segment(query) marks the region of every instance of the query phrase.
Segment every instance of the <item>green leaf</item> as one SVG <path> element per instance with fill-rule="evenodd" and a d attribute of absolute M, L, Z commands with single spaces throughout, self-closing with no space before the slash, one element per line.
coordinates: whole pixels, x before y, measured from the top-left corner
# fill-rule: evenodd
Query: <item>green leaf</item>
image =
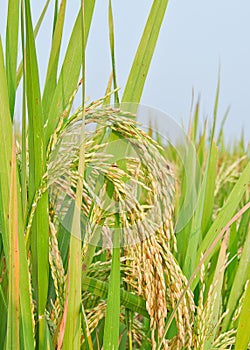
<path fill-rule="evenodd" d="M 86 346 L 86 350 L 93 350 L 93 344 L 90 332 L 89 330 L 87 317 L 84 309 L 83 304 L 81 309 L 82 313 L 82 328 L 84 336 Z"/>
<path fill-rule="evenodd" d="M 248 284 L 245 297 L 243 303 L 241 313 L 240 313 L 238 326 L 236 338 L 235 350 L 247 350 L 250 339 L 250 334 L 249 330 L 250 326 L 250 284 L 248 280 Z"/>
<path fill-rule="evenodd" d="M 28 194 L 27 187 L 27 151 L 26 147 L 27 135 L 27 121 L 26 108 L 27 110 L 26 103 L 26 78 L 24 73 L 23 77 L 22 94 L 22 125 L 21 158 L 21 181 L 22 203 L 22 209 L 24 218 L 26 217 L 27 205 L 27 192 Z M 24 62 L 24 66 L 26 66 L 25 59 L 26 61 L 25 54 L 25 13 L 24 4 L 22 1 L 21 8 L 21 31 L 22 53 Z"/>
<path fill-rule="evenodd" d="M 249 185 L 250 173 L 250 162 L 248 162 L 240 177 L 236 183 L 226 201 L 218 215 L 202 242 L 198 250 L 197 255 L 196 266 L 198 266 L 201 254 L 205 252 L 215 240 L 221 231 L 226 225 L 233 216 L 241 200 L 244 193 Z M 196 277 L 192 285 L 192 289 L 194 289 L 198 282 L 198 277 Z M 211 257 L 216 251 L 215 248 L 212 253 L 207 257 L 207 262 Z"/>
<path fill-rule="evenodd" d="M 202 216 L 202 230 L 203 236 L 205 235 L 209 228 L 212 222 L 212 217 L 214 205 L 214 197 L 216 181 L 217 170 L 218 152 L 217 146 L 214 143 L 212 144 L 210 161 L 208 169 L 207 184 L 205 197 L 204 210 Z"/>
<path fill-rule="evenodd" d="M 79 237 L 80 233 L 80 212 L 76 209 L 74 212 L 72 231 L 75 234 L 71 234 L 69 250 L 69 257 L 67 277 L 66 290 L 66 299 L 64 313 L 65 323 L 66 321 L 63 341 L 63 349 L 68 349 L 72 346 L 75 350 L 80 348 L 81 324 L 80 311 L 81 313 L 81 238 Z"/>
<path fill-rule="evenodd" d="M 217 158 L 216 147 L 211 144 L 205 170 L 203 176 L 203 180 L 199 194 L 196 210 L 194 216 L 192 223 L 191 231 L 189 235 L 188 245 L 186 253 L 185 264 L 184 262 L 183 271 L 189 279 L 194 270 L 197 254 L 198 245 L 201 238 L 202 228 L 202 219 L 204 218 L 206 220 L 211 218 L 211 206 L 207 203 L 213 193 L 213 191 L 211 195 L 211 191 L 214 187 L 215 183 L 215 178 L 211 177 L 212 171 L 216 173 L 216 164 Z M 213 185 L 212 188 L 208 186 Z"/>
<path fill-rule="evenodd" d="M 52 0 L 47 0 L 42 11 L 40 16 L 35 27 L 34 32 L 35 39 L 38 33 L 45 16 L 46 13 L 50 2 Z M 16 75 L 16 86 L 18 87 L 23 74 L 23 62 L 22 60 L 18 67 L 18 69 Z"/>
<path fill-rule="evenodd" d="M 0 348 L 3 349 L 5 348 L 5 343 L 7 326 L 7 322 L 8 316 L 7 318 L 8 312 L 8 307 L 7 302 L 6 289 L 8 288 L 4 287 L 7 285 L 7 277 L 4 278 L 6 279 L 3 279 L 0 285 L 0 303 L 1 313 L 0 332 Z"/>
<path fill-rule="evenodd" d="M 245 284 L 250 278 L 250 266 L 249 262 L 250 252 L 250 231 L 248 228 L 248 233 L 245 241 L 243 247 L 239 264 L 236 273 L 233 284 L 231 288 L 229 297 L 226 308 L 229 310 L 223 321 L 222 328 L 225 332 L 230 325 L 232 318 L 234 312 L 238 305 L 239 300 L 243 292 Z M 249 222 L 248 225 L 249 228 Z"/>
<path fill-rule="evenodd" d="M 63 64 L 60 74 L 58 82 L 49 111 L 48 118 L 46 129 L 45 142 L 48 146 L 49 139 L 53 132 L 58 122 L 61 115 L 65 109 L 68 104 L 69 100 L 77 86 L 82 62 L 82 49 L 80 44 L 81 42 L 81 11 L 79 11 L 72 33 L 68 46 Z M 86 40 L 85 45 L 86 45 L 94 8 L 95 0 L 85 0 L 85 38 Z"/>
<path fill-rule="evenodd" d="M 213 279 L 212 285 L 214 288 L 212 292 L 213 304 L 213 308 L 211 311 L 211 321 L 209 326 L 211 331 L 208 337 L 205 342 L 204 346 L 204 350 L 210 350 L 215 339 L 216 333 L 217 335 L 219 324 L 218 326 L 218 321 L 221 314 L 222 304 L 222 290 L 224 275 L 226 264 L 227 254 L 227 250 L 229 237 L 229 233 L 227 233 L 224 238 L 221 245 L 220 251 L 217 262 L 216 268 Z"/>
<path fill-rule="evenodd" d="M 112 262 L 110 277 L 107 303 L 105 319 L 104 336 L 103 350 L 115 349 L 113 350 L 118 349 L 119 332 L 120 308 L 120 259 L 119 234 L 118 230 L 115 230 L 114 235 Z M 119 214 L 116 214 L 116 219 L 119 228 Z"/>
<path fill-rule="evenodd" d="M 33 302 L 31 293 L 32 289 L 31 282 L 29 274 L 29 266 L 25 244 L 24 227 L 22 213 L 21 194 L 19 182 L 18 185 L 18 213 L 18 217 L 19 239 L 19 244 L 20 266 L 20 280 L 21 282 L 19 287 L 20 289 L 20 301 L 21 313 L 22 323 L 21 321 L 22 329 L 22 337 L 25 349 L 29 349 L 30 350 L 34 349 L 34 340 L 35 336 L 33 332 L 33 318 L 31 306 Z"/>
<path fill-rule="evenodd" d="M 154 0 L 142 37 L 134 59 L 132 67 L 130 71 L 129 77 L 126 85 L 122 99 L 122 102 L 128 102 L 139 103 L 149 68 L 156 45 L 160 29 L 164 16 L 168 4 L 168 0 Z"/>
<path fill-rule="evenodd" d="M 55 0 L 54 8 L 54 12 L 53 27 L 53 36 L 54 34 L 56 25 L 58 16 L 58 0 Z"/>
<path fill-rule="evenodd" d="M 67 307 L 64 311 L 64 317 L 66 321 L 63 343 L 63 349 L 67 350 L 71 347 L 79 350 L 81 342 L 81 314 L 85 315 L 81 301 L 81 289 L 82 285 L 81 281 L 82 275 L 82 271 L 81 249 L 82 245 L 81 234 L 81 218 L 80 220 L 83 191 L 83 182 L 85 167 L 85 111 L 84 107 L 85 91 L 85 82 L 83 82 L 82 91 L 82 112 L 80 141 L 78 171 L 79 176 L 77 180 L 75 205 L 74 208 L 69 250 L 69 258 L 66 289 L 66 301 Z M 81 55 L 82 75 L 82 79 L 85 79 L 85 13 L 84 0 L 82 0 L 80 13 L 81 23 Z"/>
<path fill-rule="evenodd" d="M 16 68 L 17 64 L 18 44 L 18 38 L 19 16 L 20 0 L 8 0 L 8 14 L 6 36 L 6 71 L 8 86 L 8 91 L 10 103 L 10 112 L 13 120 L 16 92 Z"/>
<path fill-rule="evenodd" d="M 193 119 L 191 123 L 190 124 L 189 131 L 190 139 L 195 143 L 197 138 L 197 134 L 198 128 L 199 119 L 200 101 L 200 97 L 199 95 L 195 108 Z"/>
<path fill-rule="evenodd" d="M 23 344 L 24 348 L 30 350 L 34 349 L 34 345 L 33 322 L 31 306 L 31 292 L 32 288 L 30 283 L 29 272 L 29 267 L 26 253 L 24 237 L 24 228 L 22 215 L 21 194 L 20 187 L 17 175 L 15 142 L 13 137 L 13 149 L 12 160 L 10 209 L 9 215 L 10 251 L 9 255 L 10 259 L 9 274 L 9 298 L 8 317 L 7 340 L 7 349 L 19 349 L 20 345 Z"/>
<path fill-rule="evenodd" d="M 230 111 L 230 107 L 228 107 L 223 117 L 222 121 L 220 125 L 220 129 L 218 135 L 217 145 L 222 147 L 223 148 L 224 132 L 224 126 L 227 119 Z"/>
<path fill-rule="evenodd" d="M 121 288 L 120 290 L 121 304 L 132 311 L 137 313 L 147 318 L 149 318 L 149 316 L 146 307 L 146 303 L 144 299 Z M 109 286 L 107 282 L 104 282 L 96 279 L 92 277 L 86 276 L 84 280 L 82 282 L 82 289 L 102 298 L 102 299 L 106 299 L 108 295 L 108 288 Z"/>
<path fill-rule="evenodd" d="M 10 191 L 9 212 L 9 258 L 8 277 L 9 281 L 8 292 L 9 292 L 8 299 L 8 319 L 6 339 L 6 349 L 20 349 L 19 327 L 20 321 L 20 302 L 19 304 L 20 291 L 19 287 L 20 283 L 20 266 L 19 255 L 18 232 L 18 211 L 17 188 L 17 179 L 16 158 L 15 139 L 13 134 L 12 152 L 11 169 Z"/>
<path fill-rule="evenodd" d="M 112 72 L 108 81 L 107 87 L 105 93 L 105 97 L 103 101 L 103 106 L 106 107 L 104 106 L 109 106 L 111 102 L 111 92 L 113 77 L 113 75 Z"/>
<path fill-rule="evenodd" d="M 8 210 L 10 191 L 10 181 L 11 167 L 10 167 L 12 156 L 12 128 L 11 117 L 9 107 L 9 102 L 7 82 L 4 64 L 3 51 L 1 37 L 0 40 L 0 101 L 1 99 L 0 108 L 0 137 L 1 141 L 4 146 L 0 153 L 0 219 L 2 230 L 2 235 L 3 245 L 7 266 L 8 264 L 9 256 L 8 251 L 9 253 L 9 245 L 8 234 L 9 230 L 8 223 Z"/>
<path fill-rule="evenodd" d="M 62 35 L 63 31 L 65 14 L 66 0 L 62 0 L 57 18 L 53 35 L 52 44 L 48 66 L 45 84 L 44 92 L 42 101 L 43 105 L 44 115 L 47 116 L 53 96 L 56 88 L 57 80 L 57 76 L 59 57 L 62 39 Z"/>
<path fill-rule="evenodd" d="M 28 131 L 29 155 L 29 198 L 31 203 L 37 190 L 40 186 L 41 181 L 46 169 L 46 157 L 44 141 L 44 124 L 39 81 L 38 68 L 33 27 L 31 17 L 30 4 L 29 0 L 25 0 L 26 46 L 26 65 L 25 69 L 26 87 L 29 126 Z M 46 327 L 44 315 L 47 299 L 49 275 L 49 264 L 48 260 L 49 246 L 48 204 L 48 193 L 45 193 L 38 203 L 32 227 L 31 242 L 32 270 L 32 276 L 34 284 L 34 293 L 37 300 L 37 304 L 39 325 L 38 327 L 39 331 L 38 343 L 41 348 L 47 343 L 46 336 Z"/>
<path fill-rule="evenodd" d="M 218 77 L 216 93 L 215 101 L 214 105 L 213 120 L 213 124 L 210 137 L 210 147 L 211 149 L 211 145 L 214 139 L 216 124 L 217 120 L 218 108 L 219 101 L 220 85 L 220 66 L 219 68 Z"/>
<path fill-rule="evenodd" d="M 205 222 L 211 218 L 212 213 L 212 209 L 211 205 L 206 204 L 211 198 L 211 194 L 213 197 L 213 192 L 215 185 L 216 166 L 217 158 L 216 148 L 213 143 L 214 141 L 214 134 L 216 125 L 218 105 L 219 98 L 220 82 L 220 78 L 218 80 L 215 103 L 214 108 L 214 113 L 212 131 L 211 131 L 209 148 L 208 153 L 205 170 L 203 176 L 203 181 L 199 193 L 197 205 L 192 224 L 190 238 L 188 241 L 188 246 L 183 270 L 189 280 L 195 268 L 195 264 L 197 256 L 197 252 L 198 246 L 202 237 L 202 222 L 205 217 Z M 195 116 L 195 129 L 197 128 L 198 108 L 197 106 Z M 210 176 L 213 174 L 213 177 Z M 212 187 L 208 186 L 212 185 Z"/>
<path fill-rule="evenodd" d="M 112 2 L 113 1 L 109 0 L 109 30 L 110 48 L 111 54 L 112 66 L 113 78 L 114 90 L 116 90 L 114 94 L 115 102 L 116 105 L 119 105 L 119 98 L 117 89 L 117 85 L 116 70 L 115 58 L 114 31 L 113 10 L 112 12 Z"/>

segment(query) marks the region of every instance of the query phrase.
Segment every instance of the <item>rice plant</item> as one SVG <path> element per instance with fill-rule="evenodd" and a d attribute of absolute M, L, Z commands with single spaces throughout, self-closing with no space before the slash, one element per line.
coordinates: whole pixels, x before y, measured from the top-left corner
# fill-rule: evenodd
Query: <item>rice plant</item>
<path fill-rule="evenodd" d="M 139 120 L 140 100 L 168 1 L 154 0 L 122 96 L 117 81 L 115 54 L 115 26 L 111 1 L 107 1 L 111 60 L 111 76 L 105 91 L 98 101 L 87 102 L 85 98 L 85 52 L 96 0 L 79 1 L 79 10 L 65 54 L 61 50 L 66 7 L 66 0 L 54 1 L 54 14 L 51 28 L 52 42 L 44 87 L 41 88 L 38 65 L 42 57 L 37 56 L 36 37 L 48 9 L 50 0 L 46 1 L 38 23 L 33 25 L 30 0 L 8 0 L 5 49 L 0 38 L 0 137 L 1 141 L 0 166 L 0 349 L 207 349 L 250 349 L 250 317 L 249 313 L 250 293 L 250 209 L 250 173 L 249 150 L 242 139 L 232 147 L 227 147 L 222 127 L 217 137 L 215 133 L 219 98 L 219 83 L 217 89 L 212 127 L 199 126 L 199 101 L 195 106 L 190 126 L 183 140 L 178 139 L 174 145 L 166 141 L 160 129 L 153 127 L 153 118 L 145 128 Z M 21 125 L 19 129 L 15 114 L 18 87 L 22 96 Z M 82 104 L 77 108 L 72 108 L 77 92 L 81 92 Z M 59 56 L 63 63 L 59 67 Z"/>

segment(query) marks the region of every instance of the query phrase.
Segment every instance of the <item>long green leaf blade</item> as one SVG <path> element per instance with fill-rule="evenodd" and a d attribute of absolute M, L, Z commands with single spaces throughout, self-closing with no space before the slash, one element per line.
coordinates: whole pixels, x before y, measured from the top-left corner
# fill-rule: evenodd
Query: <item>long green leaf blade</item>
<path fill-rule="evenodd" d="M 22 147 L 21 162 L 21 181 L 22 203 L 22 207 L 23 217 L 26 218 L 27 204 L 27 192 L 28 194 L 27 187 L 27 151 L 26 147 L 27 135 L 27 121 L 26 108 L 27 110 L 26 101 L 26 78 L 24 73 L 23 77 L 22 92 L 22 139 L 21 143 Z M 25 13 L 24 4 L 22 1 L 21 6 L 21 31 L 22 53 L 24 65 L 26 67 L 25 46 Z"/>
<path fill-rule="evenodd" d="M 10 112 L 13 120 L 16 92 L 16 68 L 17 64 L 18 44 L 18 37 L 20 0 L 8 0 L 8 14 L 6 36 L 6 72 L 8 85 L 8 89 L 10 102 Z"/>
<path fill-rule="evenodd" d="M 17 179 L 16 158 L 15 139 L 13 134 L 12 152 L 11 171 L 10 193 L 9 210 L 9 216 L 8 214 L 9 222 L 9 266 L 8 270 L 9 274 L 9 278 L 8 319 L 7 331 L 6 340 L 6 345 L 7 349 L 20 349 L 19 327 L 20 321 L 20 312 L 19 295 L 20 291 L 19 287 L 20 281 L 20 266 L 19 255 L 18 232 L 18 211 L 17 188 Z"/>
<path fill-rule="evenodd" d="M 216 268 L 213 279 L 212 286 L 214 286 L 213 297 L 213 308 L 211 312 L 211 320 L 210 327 L 211 331 L 208 337 L 205 342 L 204 346 L 204 350 L 210 350 L 214 341 L 216 333 L 217 333 L 219 325 L 218 324 L 218 320 L 220 316 L 221 312 L 222 302 L 222 291 L 224 275 L 226 265 L 227 251 L 229 237 L 229 233 L 227 233 L 224 238 L 221 245 L 220 251 L 217 262 Z"/>
<path fill-rule="evenodd" d="M 9 230 L 8 223 L 8 208 L 10 188 L 10 179 L 11 169 L 10 165 L 12 156 L 12 128 L 11 117 L 9 107 L 9 102 L 7 82 L 5 70 L 4 63 L 3 51 L 1 37 L 0 40 L 0 97 L 1 101 L 0 106 L 0 139 L 4 146 L 0 153 L 0 220 L 2 231 L 3 249 L 4 247 L 5 257 L 8 266 L 9 254 L 8 256 L 9 247 L 8 249 L 9 244 L 8 235 Z"/>
<path fill-rule="evenodd" d="M 80 349 L 80 337 L 81 333 L 80 329 L 81 325 L 81 320 L 80 316 L 81 306 L 81 238 L 80 217 L 80 213 L 79 208 L 76 204 L 73 216 L 72 233 L 70 238 L 69 255 L 69 259 L 67 276 L 66 295 L 66 306 L 64 312 L 65 325 L 65 329 L 63 329 L 63 345 L 62 349 L 68 350 L 71 346 L 74 349 Z"/>
<path fill-rule="evenodd" d="M 144 316 L 149 319 L 149 316 L 146 307 L 146 302 L 142 298 L 127 291 L 123 289 L 120 290 L 121 298 L 121 304 L 127 308 L 134 312 L 136 312 L 143 316 Z M 95 279 L 96 278 L 86 276 L 82 281 L 82 289 L 91 293 L 104 299 L 106 299 L 108 295 L 108 283 Z"/>
<path fill-rule="evenodd" d="M 211 178 L 208 177 L 211 175 L 211 167 L 213 170 L 216 165 L 217 156 L 216 149 L 213 143 L 210 146 L 208 158 L 206 162 L 206 166 L 205 171 L 203 175 L 203 180 L 199 194 L 197 205 L 192 224 L 191 229 L 191 233 L 188 241 L 188 245 L 186 253 L 185 262 L 183 268 L 184 272 L 189 280 L 194 270 L 197 254 L 198 245 L 201 238 L 202 220 L 203 217 L 210 218 L 210 213 L 205 213 L 205 209 L 208 209 L 206 204 L 209 198 L 211 191 L 213 187 L 209 188 L 208 185 L 210 185 Z"/>
<path fill-rule="evenodd" d="M 201 255 L 204 252 L 208 249 L 217 236 L 226 225 L 233 216 L 235 211 L 237 208 L 241 200 L 244 193 L 249 185 L 250 173 L 250 161 L 248 163 L 232 190 L 225 203 L 223 207 L 219 213 L 216 219 L 213 223 L 207 234 L 203 240 L 198 250 L 197 255 L 196 266 L 198 266 Z M 193 283 L 192 288 L 196 286 L 198 282 L 197 276 Z M 211 256 L 211 254 L 209 254 L 208 261 Z"/>
<path fill-rule="evenodd" d="M 109 29 L 110 47 L 112 64 L 113 80 L 114 90 L 118 89 L 117 88 L 116 68 L 115 57 L 115 53 L 114 34 L 114 24 L 112 6 L 112 2 L 113 1 L 109 0 Z M 119 100 L 118 91 L 115 91 L 114 96 L 116 106 L 117 105 L 119 104 Z"/>
<path fill-rule="evenodd" d="M 82 52 L 80 42 L 81 44 L 81 12 L 79 12 L 78 16 L 75 23 L 69 43 L 66 53 L 62 68 L 60 74 L 58 82 L 51 106 L 49 111 L 47 125 L 46 127 L 45 142 L 47 146 L 49 139 L 53 132 L 55 127 L 57 124 L 59 119 L 65 108 L 68 104 L 69 100 L 77 85 L 81 67 L 82 61 Z M 85 0 L 85 21 L 84 19 L 85 27 L 85 44 L 86 46 L 89 31 L 92 19 L 93 12 L 94 10 L 95 0 Z"/>
<path fill-rule="evenodd" d="M 56 88 L 57 80 L 57 76 L 59 57 L 61 45 L 63 29 L 64 25 L 65 14 L 66 4 L 66 0 L 62 0 L 59 12 L 56 21 L 55 28 L 53 36 L 52 44 L 48 66 L 45 84 L 44 92 L 42 101 L 43 105 L 44 115 L 47 115 Z"/>
<path fill-rule="evenodd" d="M 231 322 L 233 313 L 238 305 L 239 300 L 242 294 L 245 284 L 250 278 L 250 263 L 249 259 L 250 255 L 250 230 L 248 230 L 248 234 L 243 247 L 241 256 L 240 260 L 234 280 L 233 284 L 231 288 L 229 297 L 227 305 L 228 312 L 223 321 L 222 329 L 226 331 Z"/>
<path fill-rule="evenodd" d="M 35 345 L 34 338 L 35 338 L 34 329 L 35 326 L 33 322 L 32 305 L 33 301 L 32 298 L 32 290 L 31 281 L 29 273 L 29 264 L 27 256 L 27 252 L 25 246 L 24 226 L 22 213 L 21 194 L 19 182 L 18 185 L 18 214 L 19 241 L 20 267 L 20 303 L 22 323 L 22 334 L 24 346 L 25 349 L 33 350 L 35 348 L 34 343 Z"/>
<path fill-rule="evenodd" d="M 30 201 L 32 201 L 35 194 L 40 185 L 43 174 L 44 175 L 46 167 L 46 158 L 44 142 L 44 125 L 40 88 L 35 42 L 34 34 L 31 17 L 30 2 L 26 0 L 25 5 L 26 33 L 26 65 L 25 69 L 26 79 L 26 88 L 28 111 L 28 116 L 29 126 L 28 130 L 29 152 L 29 191 Z M 48 258 L 49 248 L 49 235 L 48 212 L 48 195 L 46 192 L 42 197 L 37 206 L 35 215 L 32 227 L 31 244 L 33 278 L 35 291 L 35 295 L 37 299 L 38 316 L 39 324 L 38 326 L 39 332 L 38 344 L 41 349 L 47 343 L 46 336 L 46 328 L 44 314 L 47 301 L 49 268 Z"/>
<path fill-rule="evenodd" d="M 105 320 L 104 337 L 103 349 L 106 350 L 113 349 L 118 349 L 119 331 L 120 307 L 120 257 L 119 236 L 119 232 L 114 232 L 114 244 L 111 269 L 109 286 L 107 303 Z M 119 220 L 118 213 L 117 216 L 117 221 Z"/>
<path fill-rule="evenodd" d="M 160 29 L 164 16 L 168 4 L 168 0 L 154 0 L 142 37 L 135 57 L 124 92 L 122 99 L 122 102 L 128 102 L 139 103 L 149 68 L 156 45 Z"/>
<path fill-rule="evenodd" d="M 241 313 L 240 313 L 238 326 L 236 338 L 235 350 L 247 350 L 250 339 L 250 334 L 249 330 L 250 326 L 250 284 L 248 280 L 248 284 L 245 297 L 243 303 Z"/>
<path fill-rule="evenodd" d="M 73 220 L 71 230 L 69 253 L 68 275 L 67 278 L 67 292 L 66 290 L 67 298 L 66 302 L 67 304 L 67 314 L 64 314 L 66 321 L 63 345 L 63 349 L 67 350 L 71 347 L 78 349 L 80 348 L 81 328 L 81 317 L 83 306 L 81 302 L 81 289 L 82 285 L 81 280 L 82 275 L 81 270 L 82 266 L 81 255 L 81 248 L 82 244 L 81 237 L 81 218 L 80 220 L 82 202 L 83 188 L 83 182 L 85 167 L 85 111 L 84 107 L 85 93 L 85 5 L 84 0 L 82 0 L 80 13 L 81 23 L 81 54 L 82 76 L 83 85 L 82 86 L 82 113 L 79 156 L 78 171 L 79 176 L 77 181 L 76 192 L 76 198 L 73 215 Z"/>
<path fill-rule="evenodd" d="M 49 4 L 51 0 L 47 0 L 42 11 L 40 16 L 35 27 L 34 32 L 35 39 L 40 29 L 41 25 L 43 21 L 48 8 Z M 16 75 L 16 86 L 18 87 L 23 74 L 23 62 L 22 60 L 18 67 Z"/>
<path fill-rule="evenodd" d="M 211 154 L 208 172 L 207 180 L 207 184 L 205 197 L 204 210 L 202 214 L 202 230 L 203 236 L 205 235 L 209 228 L 212 222 L 212 217 L 214 205 L 214 197 L 216 181 L 217 162 L 218 160 L 218 150 L 215 144 L 213 143 L 212 145 Z"/>

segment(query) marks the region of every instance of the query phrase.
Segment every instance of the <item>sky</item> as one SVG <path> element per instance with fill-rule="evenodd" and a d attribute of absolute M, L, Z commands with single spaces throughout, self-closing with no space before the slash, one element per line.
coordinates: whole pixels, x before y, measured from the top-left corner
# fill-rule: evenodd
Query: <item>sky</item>
<path fill-rule="evenodd" d="M 228 143 L 240 137 L 243 129 L 247 144 L 250 140 L 250 45 L 249 41 L 250 27 L 250 0 L 213 0 L 209 1 L 197 0 L 182 1 L 178 0 L 170 0 L 144 90 L 141 102 L 146 105 L 160 109 L 174 118 L 178 122 L 183 121 L 186 126 L 190 117 L 190 110 L 193 93 L 195 100 L 201 95 L 201 120 L 207 119 L 211 125 L 219 68 L 221 83 L 218 116 L 219 124 L 230 105 L 230 112 L 225 125 L 225 131 Z M 115 24 L 115 43 L 118 86 L 124 88 L 143 29 L 153 0 L 113 0 L 113 8 Z M 92 99 L 103 97 L 111 70 L 111 63 L 109 49 L 107 19 L 108 0 L 96 0 L 96 6 L 87 49 L 87 61 L 86 94 Z M 37 49 L 40 60 L 39 64 L 41 85 L 44 82 L 51 38 L 51 30 L 53 1 L 37 39 Z M 68 0 L 66 22 L 61 51 L 65 50 L 79 6 L 81 0 Z M 34 22 L 35 22 L 46 0 L 31 0 Z M 5 18 L 7 0 L 1 0 L 0 19 Z M 5 21 L 0 20 L 0 34 L 4 38 Z M 17 103 L 17 114 L 19 107 Z"/>

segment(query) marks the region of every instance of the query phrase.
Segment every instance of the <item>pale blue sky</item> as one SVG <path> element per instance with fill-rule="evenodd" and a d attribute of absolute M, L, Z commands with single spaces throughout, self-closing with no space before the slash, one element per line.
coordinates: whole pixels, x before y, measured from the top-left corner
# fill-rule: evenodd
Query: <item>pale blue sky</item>
<path fill-rule="evenodd" d="M 192 92 L 193 88 L 196 96 L 201 93 L 201 114 L 202 118 L 208 117 L 211 122 L 217 80 L 219 63 L 221 67 L 221 90 L 219 112 L 219 121 L 230 104 L 231 108 L 225 129 L 228 138 L 233 139 L 240 136 L 243 127 L 246 141 L 250 142 L 250 45 L 249 41 L 250 27 L 250 0 L 213 0 L 209 1 L 195 0 L 184 1 L 178 0 L 170 0 L 145 88 L 142 99 L 142 103 L 161 109 L 174 117 L 179 122 L 182 118 L 186 123 L 189 117 Z M 116 33 L 115 38 L 118 85 L 124 88 L 132 62 L 152 1 L 146 0 L 113 0 Z M 108 40 L 107 19 L 107 0 L 96 0 L 96 7 L 87 52 L 87 93 L 93 100 L 103 96 L 111 69 Z M 40 64 L 41 80 L 43 83 L 51 36 L 50 31 L 53 6 L 50 6 L 49 12 L 37 41 Z M 70 35 L 71 28 L 79 6 L 80 0 L 69 0 L 67 8 L 66 28 L 63 43 L 64 50 Z M 35 20 L 46 0 L 32 0 L 32 4 Z M 1 0 L 1 19 L 6 11 L 7 0 Z M 5 22 L 1 20 L 0 25 L 0 32 L 3 36 Z"/>

